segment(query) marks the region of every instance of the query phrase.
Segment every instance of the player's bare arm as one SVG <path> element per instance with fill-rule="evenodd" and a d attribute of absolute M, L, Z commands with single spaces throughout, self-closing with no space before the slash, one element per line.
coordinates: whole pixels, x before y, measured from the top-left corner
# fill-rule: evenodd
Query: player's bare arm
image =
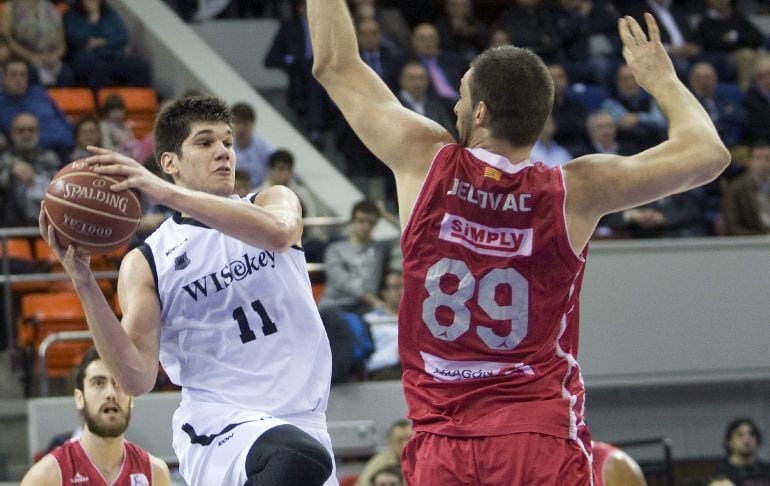
<path fill-rule="evenodd" d="M 403 107 L 379 77 L 360 59 L 354 27 L 345 0 L 307 0 L 309 23 L 314 54 L 313 74 L 328 92 L 356 133 L 370 150 L 393 171 L 400 184 L 407 183 L 410 175 L 415 174 L 420 184 L 432 159 L 442 145 L 454 142 L 450 134 L 438 124 Z"/>
<path fill-rule="evenodd" d="M 150 455 L 151 467 L 152 465 L 153 483 L 152 481 L 153 486 L 170 486 L 171 483 L 170 474 L 167 464 L 164 461 L 157 457 Z"/>
<path fill-rule="evenodd" d="M 702 185 L 716 178 L 730 162 L 730 155 L 721 141 L 709 116 L 697 100 L 678 79 L 660 40 L 659 28 L 651 14 L 645 14 L 649 38 L 633 18 L 626 17 L 619 19 L 619 31 L 623 46 L 623 55 L 640 86 L 652 95 L 666 116 L 669 124 L 668 139 L 653 148 L 629 157 L 609 155 L 587 155 L 567 164 L 564 169 L 567 187 L 567 221 L 572 247 L 579 252 L 588 241 L 600 217 L 606 214 L 633 207 Z"/>
<path fill-rule="evenodd" d="M 156 203 L 172 208 L 213 228 L 253 246 L 272 251 L 284 251 L 298 241 L 302 231 L 300 206 L 297 197 L 288 189 L 272 189 L 264 192 L 277 193 L 269 198 L 270 204 L 245 204 L 241 201 L 231 199 L 222 195 L 211 194 L 168 182 L 153 174 L 143 166 L 131 158 L 108 150 L 95 147 L 88 147 L 95 155 L 86 160 L 91 164 L 100 164 L 94 170 L 101 174 L 117 174 L 126 176 L 125 181 L 112 186 L 112 190 L 118 191 L 130 188 L 136 189 Z"/>
<path fill-rule="evenodd" d="M 31 468 L 22 479 L 20 486 L 38 486 L 40 485 L 55 486 L 61 485 L 61 475 L 57 463 L 53 456 L 47 454 L 36 463 Z"/>

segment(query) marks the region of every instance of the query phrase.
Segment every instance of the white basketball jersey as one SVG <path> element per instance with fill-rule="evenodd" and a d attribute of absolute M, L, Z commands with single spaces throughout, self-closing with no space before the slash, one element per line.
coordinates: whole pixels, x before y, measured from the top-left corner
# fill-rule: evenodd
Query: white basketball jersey
<path fill-rule="evenodd" d="M 256 248 L 195 221 L 177 214 L 163 223 L 146 241 L 142 249 L 154 272 L 161 308 L 161 335 L 160 360 L 172 382 L 182 387 L 184 400 L 229 404 L 278 416 L 325 411 L 328 400 L 331 374 L 331 355 L 329 343 L 312 294 L 303 251 L 297 247 L 278 253 Z"/>

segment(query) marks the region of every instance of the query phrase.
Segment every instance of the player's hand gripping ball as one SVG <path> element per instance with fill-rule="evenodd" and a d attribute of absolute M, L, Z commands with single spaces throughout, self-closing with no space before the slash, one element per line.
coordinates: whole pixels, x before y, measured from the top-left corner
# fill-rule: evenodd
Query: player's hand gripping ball
<path fill-rule="evenodd" d="M 111 191 L 110 186 L 125 180 L 124 176 L 96 174 L 90 165 L 83 160 L 76 160 L 63 167 L 54 177 L 48 187 L 44 200 L 44 209 L 49 223 L 55 228 L 58 243 L 65 249 L 70 244 L 94 254 L 108 253 L 126 244 L 135 234 L 142 215 L 141 196 L 136 190 Z"/>

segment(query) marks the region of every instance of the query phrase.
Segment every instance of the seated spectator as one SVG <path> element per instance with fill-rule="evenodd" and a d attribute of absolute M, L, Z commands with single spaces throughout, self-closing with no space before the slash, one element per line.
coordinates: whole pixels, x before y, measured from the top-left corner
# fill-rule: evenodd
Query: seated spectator
<path fill-rule="evenodd" d="M 637 152 L 634 146 L 617 138 L 617 126 L 612 115 L 602 111 L 597 111 L 588 116 L 587 125 L 587 131 L 589 143 L 577 148 L 574 154 L 577 157 L 591 153 L 598 153 L 624 155 L 629 155 Z"/>
<path fill-rule="evenodd" d="M 101 116 L 100 124 L 100 129 L 103 147 L 120 153 L 133 158 L 139 142 L 134 135 L 133 128 L 133 124 L 127 117 L 125 103 L 121 95 L 114 93 L 106 97 L 103 104 L 100 108 Z"/>
<path fill-rule="evenodd" d="M 512 42 L 516 46 L 530 49 L 537 54 L 548 64 L 561 60 L 562 48 L 560 33 L 557 28 L 555 20 L 551 12 L 542 0 L 514 0 L 512 6 L 503 13 L 501 23 L 507 31 Z"/>
<path fill-rule="evenodd" d="M 556 125 L 552 115 L 548 118 L 538 138 L 533 147 L 530 158 L 534 162 L 540 161 L 551 167 L 561 165 L 569 161 L 574 157 L 563 147 L 556 142 L 553 137 L 556 132 Z"/>
<path fill-rule="evenodd" d="M 488 40 L 486 48 L 493 48 L 502 46 L 511 45 L 512 43 L 507 31 L 503 28 L 498 26 L 491 29 L 488 36 Z"/>
<path fill-rule="evenodd" d="M 356 21 L 356 30 L 360 54 L 363 61 L 372 68 L 385 83 L 392 89 L 395 87 L 399 70 L 400 58 L 399 60 L 400 52 L 394 48 L 389 47 L 384 43 L 379 22 L 374 19 L 365 18 Z"/>
<path fill-rule="evenodd" d="M 2 35 L 0 35 L 0 85 L 2 85 L 3 80 L 3 76 L 2 67 L 4 67 L 7 61 L 12 58 L 12 53 L 7 39 Z"/>
<path fill-rule="evenodd" d="M 10 132 L 12 121 L 17 114 L 24 112 L 28 112 L 36 116 L 40 128 L 39 137 L 39 143 L 42 147 L 54 150 L 61 156 L 68 155 L 74 144 L 72 129 L 63 113 L 58 108 L 42 87 L 29 85 L 28 65 L 23 61 L 17 58 L 13 58 L 5 64 L 4 71 L 3 88 L 0 92 L 0 130 L 8 136 Z"/>
<path fill-rule="evenodd" d="M 374 352 L 368 359 L 366 365 L 367 376 L 371 380 L 381 380 L 400 379 L 402 372 L 398 351 L 398 312 L 403 290 L 403 275 L 401 271 L 389 270 L 385 275 L 379 293 L 384 305 L 363 315 L 363 319 L 369 326 L 374 346 Z"/>
<path fill-rule="evenodd" d="M 428 72 L 424 65 L 416 61 L 409 61 L 402 67 L 399 82 L 398 98 L 405 107 L 435 121 L 456 137 L 457 136 L 455 118 L 450 114 L 445 104 L 429 91 L 429 79 Z"/>
<path fill-rule="evenodd" d="M 387 253 L 386 245 L 373 239 L 372 233 L 380 217 L 380 211 L 374 203 L 368 200 L 362 200 L 354 205 L 351 212 L 351 226 L 348 238 L 329 244 L 325 252 L 324 259 L 326 279 L 325 290 L 319 302 L 319 307 L 338 307 L 350 311 L 362 313 L 383 305 L 381 299 L 377 296 Z"/>
<path fill-rule="evenodd" d="M 752 147 L 750 159 L 745 163 L 747 169 L 745 173 L 732 180 L 722 198 L 722 210 L 727 233 L 731 235 L 764 234 L 770 234 L 770 143 L 763 141 L 756 141 Z"/>
<path fill-rule="evenodd" d="M 449 51 L 441 50 L 439 34 L 435 26 L 429 23 L 423 23 L 416 26 L 412 32 L 412 56 L 421 62 L 427 69 L 431 84 L 431 91 L 436 95 L 451 109 L 459 97 L 460 79 L 467 66 L 466 62 L 456 54 Z"/>
<path fill-rule="evenodd" d="M 728 55 L 735 67 L 737 84 L 744 90 L 748 88 L 758 53 L 757 49 L 764 44 L 764 36 L 737 8 L 732 5 L 732 0 L 707 0 L 708 9 L 698 24 L 696 31 L 697 40 L 706 55 L 717 55 L 724 54 Z"/>
<path fill-rule="evenodd" d="M 389 48 L 403 51 L 409 49 L 410 41 L 410 29 L 401 11 L 397 8 L 386 6 L 380 6 L 376 0 L 351 0 L 351 12 L 356 22 L 366 19 L 376 20 L 380 27 L 382 33 L 384 45 Z"/>
<path fill-rule="evenodd" d="M 739 484 L 743 484 L 742 481 L 763 479 L 770 480 L 770 463 L 758 458 L 758 449 L 762 442 L 762 436 L 755 422 L 748 418 L 737 418 L 729 423 L 726 429 L 723 444 L 726 455 L 716 469 L 715 474 L 720 474 Z"/>
<path fill-rule="evenodd" d="M 257 113 L 250 104 L 243 102 L 237 102 L 231 108 L 235 140 L 234 148 L 238 169 L 245 170 L 251 177 L 251 187 L 259 187 L 264 181 L 267 170 L 268 159 L 275 149 L 274 145 L 255 133 L 257 121 Z"/>
<path fill-rule="evenodd" d="M 293 153 L 286 149 L 276 149 L 268 158 L 268 169 L 267 176 L 261 185 L 256 188 L 257 191 L 261 191 L 275 185 L 282 185 L 290 188 L 297 196 L 302 207 L 302 213 L 303 217 L 315 217 L 321 215 L 320 203 L 307 187 L 296 179 L 294 170 L 295 162 Z"/>
<path fill-rule="evenodd" d="M 754 72 L 754 82 L 748 91 L 744 100 L 744 106 L 747 115 L 747 119 L 744 136 L 750 141 L 761 139 L 764 140 L 770 140 L 770 56 L 764 56 L 757 62 Z"/>
<path fill-rule="evenodd" d="M 0 6 L 0 35 L 6 39 L 12 52 L 35 68 L 35 79 L 45 86 L 72 86 L 74 82 L 74 75 L 70 67 L 62 62 L 66 49 L 66 43 L 61 15 L 52 2 L 45 0 L 14 0 L 6 2 Z"/>
<path fill-rule="evenodd" d="M 632 152 L 636 153 L 651 147 L 662 141 L 667 125 L 666 119 L 651 96 L 638 85 L 629 66 L 621 63 L 616 72 L 616 82 L 611 96 L 602 102 L 601 110 L 611 115 L 617 126 L 617 137 L 619 141 L 633 147 Z"/>
<path fill-rule="evenodd" d="M 11 133 L 12 146 L 0 156 L 0 189 L 8 196 L 8 200 L 4 201 L 6 218 L 16 221 L 6 221 L 7 224 L 23 226 L 36 224 L 40 210 L 41 203 L 49 183 L 61 166 L 58 156 L 53 151 L 39 147 L 39 123 L 32 113 L 20 113 L 13 119 Z M 16 214 L 7 214 L 12 210 Z"/>
<path fill-rule="evenodd" d="M 645 205 L 605 216 L 600 222 L 599 226 L 608 228 L 619 236 L 625 236 L 633 238 L 665 238 L 699 236 L 705 236 L 707 224 L 701 212 L 702 194 L 697 188 L 689 191 L 673 195 Z"/>
<path fill-rule="evenodd" d="M 387 467 L 395 467 L 400 469 L 401 461 L 401 457 L 404 447 L 413 434 L 411 423 L 407 420 L 399 420 L 391 424 L 388 431 L 388 449 L 372 456 L 367 462 L 357 480 L 354 486 L 371 486 L 373 477 L 375 473 Z"/>
<path fill-rule="evenodd" d="M 553 10 L 554 20 L 560 36 L 564 55 L 562 61 L 568 71 L 573 82 L 592 83 L 608 87 L 611 83 L 611 79 L 617 65 L 620 61 L 620 47 L 617 41 L 617 20 L 620 15 L 611 2 L 604 0 L 591 1 L 579 0 L 560 0 Z M 605 46 L 603 52 L 591 47 L 600 43 Z"/>
<path fill-rule="evenodd" d="M 647 0 L 643 2 L 636 0 L 627 7 L 621 8 L 621 14 L 633 16 L 642 25 L 646 25 L 643 16 L 645 12 L 650 12 L 654 17 L 660 29 L 661 40 L 672 61 L 676 71 L 681 79 L 685 80 L 692 64 L 703 50 L 696 40 L 690 24 L 688 12 L 678 4 L 669 0 Z"/>
<path fill-rule="evenodd" d="M 466 62 L 470 62 L 485 47 L 486 25 L 476 19 L 474 14 L 472 0 L 446 0 L 443 11 L 435 23 L 440 39 L 440 49 L 451 51 L 460 55 Z"/>
<path fill-rule="evenodd" d="M 74 128 L 76 146 L 71 153 L 67 161 L 68 162 L 87 157 L 91 155 L 87 150 L 87 146 L 102 146 L 101 132 L 98 118 L 89 115 L 79 119 Z"/>
<path fill-rule="evenodd" d="M 593 458 L 592 465 L 595 475 L 599 480 L 599 484 L 606 486 L 646 486 L 647 484 L 643 473 L 638 463 L 625 452 L 611 444 L 604 442 L 592 442 Z"/>
<path fill-rule="evenodd" d="M 400 467 L 393 466 L 389 466 L 376 471 L 373 475 L 371 481 L 371 486 L 403 486 L 403 476 Z"/>
<path fill-rule="evenodd" d="M 95 92 L 103 87 L 120 85 L 146 87 L 151 85 L 149 65 L 142 59 L 126 53 L 129 42 L 128 31 L 118 13 L 101 0 L 75 0 L 71 8 L 65 13 L 63 18 L 67 41 L 68 58 L 78 80 L 85 83 Z"/>
<path fill-rule="evenodd" d="M 718 89 L 718 82 L 717 73 L 713 66 L 706 62 L 696 62 L 692 67 L 689 77 L 690 89 L 709 114 L 722 140 L 729 149 L 742 142 L 741 129 L 746 120 L 746 113 L 740 100 Z"/>
<path fill-rule="evenodd" d="M 250 174 L 246 171 L 241 169 L 237 169 L 234 174 L 234 184 L 233 193 L 239 196 L 244 197 L 253 192 L 252 189 Z"/>
<path fill-rule="evenodd" d="M 554 102 L 552 110 L 552 115 L 556 124 L 556 132 L 553 139 L 571 153 L 576 154 L 588 144 L 587 125 L 588 110 L 583 104 L 567 95 L 569 84 L 569 79 L 563 66 L 559 64 L 549 64 L 548 68 L 554 84 Z"/>

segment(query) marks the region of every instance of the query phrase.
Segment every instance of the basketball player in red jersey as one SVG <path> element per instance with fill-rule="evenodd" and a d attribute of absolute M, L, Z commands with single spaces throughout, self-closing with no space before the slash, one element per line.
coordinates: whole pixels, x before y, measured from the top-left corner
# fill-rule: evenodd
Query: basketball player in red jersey
<path fill-rule="evenodd" d="M 576 359 L 578 342 L 578 299 L 589 239 L 602 215 L 643 204 L 711 181 L 728 165 L 730 157 L 705 110 L 677 78 L 652 16 L 645 16 L 649 35 L 629 16 L 618 20 L 624 55 L 638 83 L 654 97 L 669 119 L 668 141 L 634 156 L 599 154 L 583 156 L 560 168 L 529 160 L 531 149 L 551 110 L 554 86 L 544 63 L 530 51 L 509 46 L 490 49 L 476 58 L 462 80 L 456 110 L 459 145 L 441 126 L 404 108 L 359 56 L 355 33 L 344 0 L 307 0 L 315 74 L 366 146 L 395 173 L 402 228 L 404 291 L 399 317 L 399 343 L 408 413 L 416 433 L 403 452 L 402 467 L 409 485 L 592 485 L 590 434 L 584 421 L 584 385 Z"/>
<path fill-rule="evenodd" d="M 76 379 L 75 402 L 84 420 L 84 429 L 79 439 L 70 440 L 44 457 L 30 469 L 21 482 L 21 486 L 71 486 L 167 486 L 171 484 L 168 467 L 163 461 L 124 439 L 124 433 L 129 424 L 132 399 L 117 384 L 100 358 L 95 348 L 91 348 L 84 356 L 79 366 Z"/>

